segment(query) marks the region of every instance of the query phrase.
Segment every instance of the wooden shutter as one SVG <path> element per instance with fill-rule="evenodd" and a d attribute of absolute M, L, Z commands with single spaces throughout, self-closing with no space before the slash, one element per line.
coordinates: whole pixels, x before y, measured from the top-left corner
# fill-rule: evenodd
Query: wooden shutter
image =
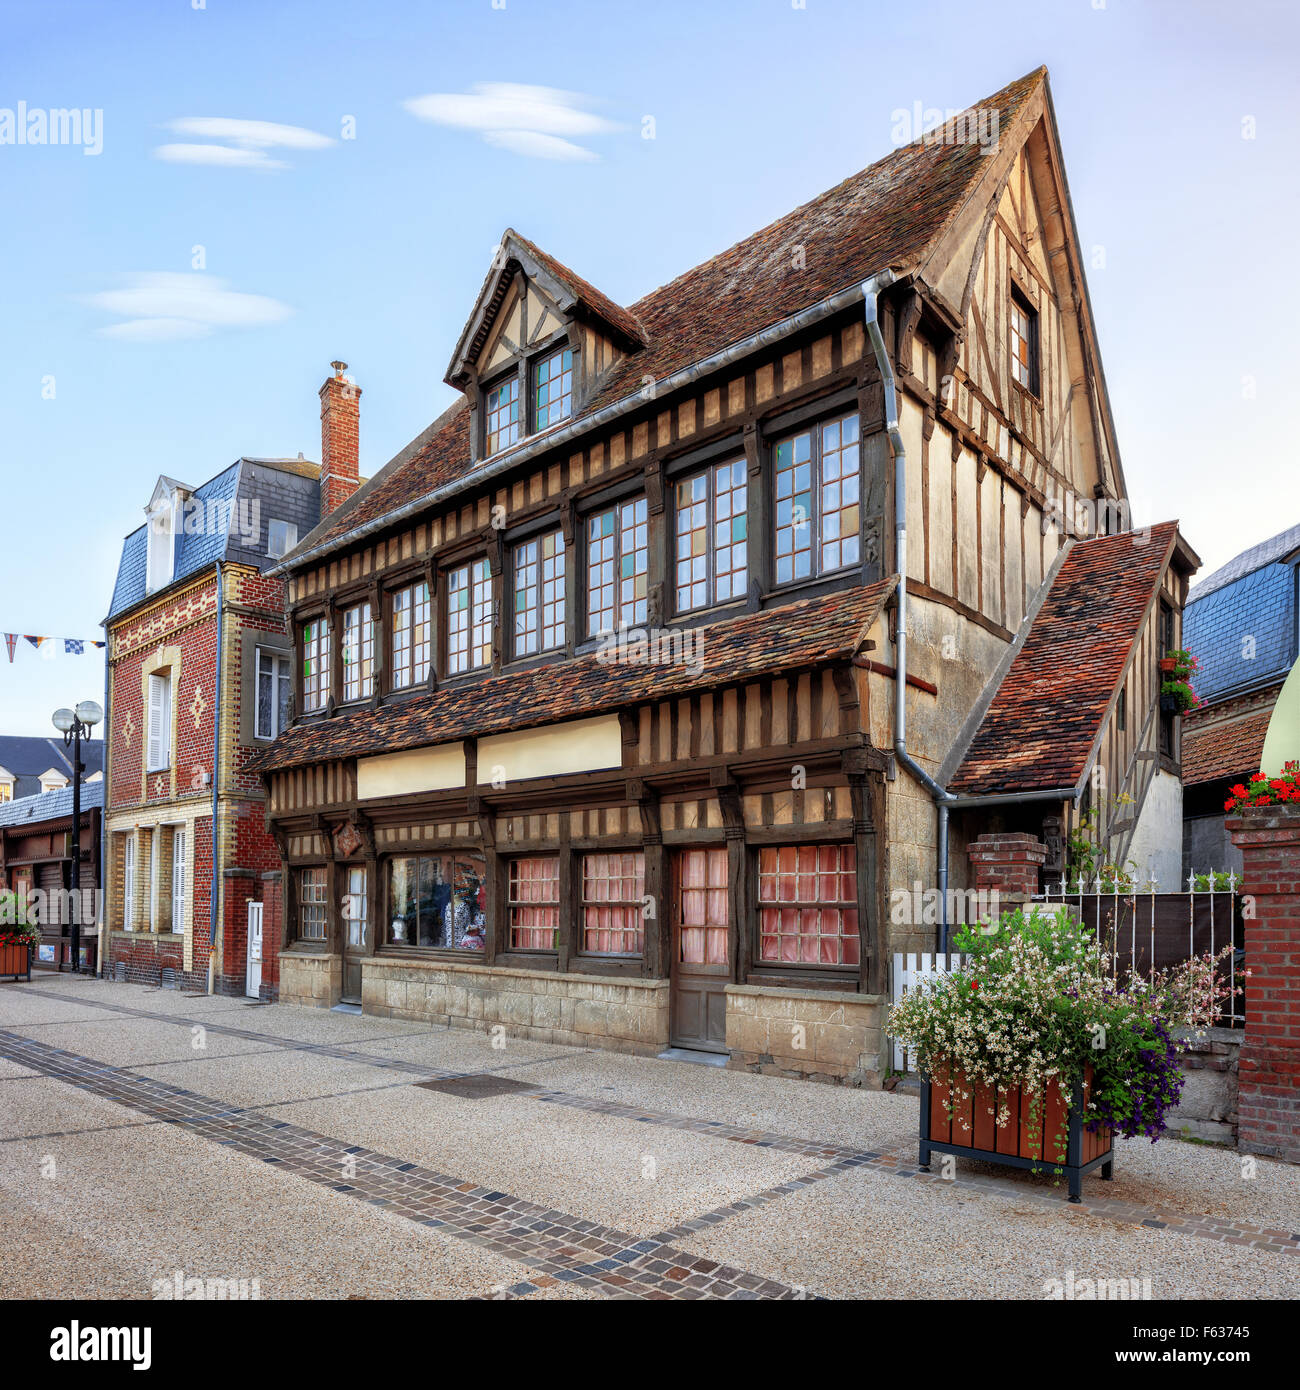
<path fill-rule="evenodd" d="M 174 934 L 184 934 L 184 910 L 186 894 L 186 831 L 182 828 L 177 828 L 173 834 L 171 928 Z"/>
<path fill-rule="evenodd" d="M 168 768 L 170 761 L 170 677 L 165 675 L 150 675 L 149 680 L 149 695 L 147 745 L 147 772 Z"/>

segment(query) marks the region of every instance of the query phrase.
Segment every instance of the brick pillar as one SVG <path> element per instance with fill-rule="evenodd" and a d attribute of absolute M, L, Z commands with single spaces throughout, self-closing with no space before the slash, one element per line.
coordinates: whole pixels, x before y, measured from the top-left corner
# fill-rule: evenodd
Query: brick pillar
<path fill-rule="evenodd" d="M 254 881 L 252 871 L 240 869 L 228 869 L 223 872 L 224 936 L 222 959 L 222 975 L 216 986 L 216 992 L 238 996 L 244 993 L 246 981 L 248 903 L 255 900 Z"/>
<path fill-rule="evenodd" d="M 1039 872 L 1047 856 L 1047 846 L 1034 836 L 1024 833 L 984 834 L 968 846 L 975 888 L 984 891 L 996 890 L 1003 903 L 1022 902 L 1039 891 Z"/>
<path fill-rule="evenodd" d="M 273 1001 L 278 999 L 279 973 L 279 954 L 284 946 L 284 907 L 282 873 L 278 869 L 262 874 L 263 930 L 263 950 L 262 973 L 263 996 Z"/>
<path fill-rule="evenodd" d="M 320 387 L 322 445 L 321 470 L 321 514 L 322 520 L 350 498 L 359 485 L 359 398 L 362 390 L 343 374 L 348 364 L 336 360 L 332 365 L 335 374 Z"/>
<path fill-rule="evenodd" d="M 1244 858 L 1242 892 L 1246 897 L 1245 966 L 1251 973 L 1245 984 L 1245 1027 L 1239 1062 L 1238 1148 L 1300 1163 L 1300 806 L 1288 804 L 1249 809 L 1227 820 L 1227 828 Z"/>

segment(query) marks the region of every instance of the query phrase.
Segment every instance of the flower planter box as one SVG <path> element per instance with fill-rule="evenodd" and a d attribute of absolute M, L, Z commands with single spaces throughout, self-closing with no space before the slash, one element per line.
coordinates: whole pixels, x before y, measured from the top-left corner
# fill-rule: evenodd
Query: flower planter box
<path fill-rule="evenodd" d="M 31 947 L 26 944 L 7 944 L 0 944 L 0 977 L 11 976 L 16 982 L 23 975 L 29 983 L 31 978 Z"/>
<path fill-rule="evenodd" d="M 1113 1133 L 1106 1128 L 1093 1132 L 1084 1129 L 1083 1118 L 1091 1077 L 1090 1069 L 1083 1082 L 1077 1084 L 1067 1118 L 1061 1083 L 1056 1083 L 1034 1114 L 1031 1095 L 1018 1086 L 994 1088 L 982 1083 L 970 1085 L 961 1074 L 946 1081 L 926 1077 L 922 1086 L 920 1122 L 919 1168 L 928 1172 L 931 1152 L 941 1152 L 1017 1168 L 1062 1170 L 1068 1177 L 1070 1202 L 1080 1202 L 1082 1176 L 1100 1166 L 1104 1180 L 1113 1179 Z M 997 1112 L 1004 1099 L 1010 1111 L 1006 1125 L 997 1124 Z M 1057 1156 L 1064 1123 L 1064 1160 Z"/>
<path fill-rule="evenodd" d="M 1178 669 L 1178 659 L 1165 657 L 1159 660 L 1159 670 L 1163 673 L 1171 673 Z"/>

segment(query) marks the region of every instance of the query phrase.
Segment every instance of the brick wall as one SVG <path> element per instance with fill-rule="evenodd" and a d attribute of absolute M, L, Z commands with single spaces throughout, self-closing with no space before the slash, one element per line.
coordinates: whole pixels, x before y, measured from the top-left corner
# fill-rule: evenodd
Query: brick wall
<path fill-rule="evenodd" d="M 1238 1143 L 1241 1150 L 1300 1162 L 1300 806 L 1283 805 L 1255 808 L 1228 820 L 1227 827 L 1244 858 L 1245 934 L 1245 966 L 1250 973 L 1245 989 L 1245 1027 L 1239 1062 Z"/>

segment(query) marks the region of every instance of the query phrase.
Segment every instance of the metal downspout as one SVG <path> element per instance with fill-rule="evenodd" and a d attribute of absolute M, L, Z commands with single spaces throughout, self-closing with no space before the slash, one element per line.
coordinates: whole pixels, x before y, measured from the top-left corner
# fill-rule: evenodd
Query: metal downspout
<path fill-rule="evenodd" d="M 906 456 L 899 423 L 895 378 L 879 322 L 878 295 L 898 278 L 887 268 L 862 284 L 865 325 L 881 375 L 884 395 L 885 425 L 894 457 L 895 557 L 897 603 L 893 750 L 896 758 L 927 790 L 936 804 L 938 822 L 936 853 L 936 877 L 940 900 L 939 951 L 948 950 L 948 857 L 949 807 L 956 798 L 945 789 L 908 753 L 906 742 L 907 623 Z"/>
<path fill-rule="evenodd" d="M 221 713 L 224 707 L 223 696 L 224 632 L 224 562 L 219 559 L 216 563 L 216 575 L 218 596 L 217 617 L 216 687 L 214 698 L 214 755 L 212 779 L 212 863 L 210 895 L 210 942 L 208 972 L 208 994 L 214 994 L 216 960 L 218 940 L 218 917 L 220 904 L 219 855 L 220 842 L 218 833 L 220 760 L 221 756 Z"/>

